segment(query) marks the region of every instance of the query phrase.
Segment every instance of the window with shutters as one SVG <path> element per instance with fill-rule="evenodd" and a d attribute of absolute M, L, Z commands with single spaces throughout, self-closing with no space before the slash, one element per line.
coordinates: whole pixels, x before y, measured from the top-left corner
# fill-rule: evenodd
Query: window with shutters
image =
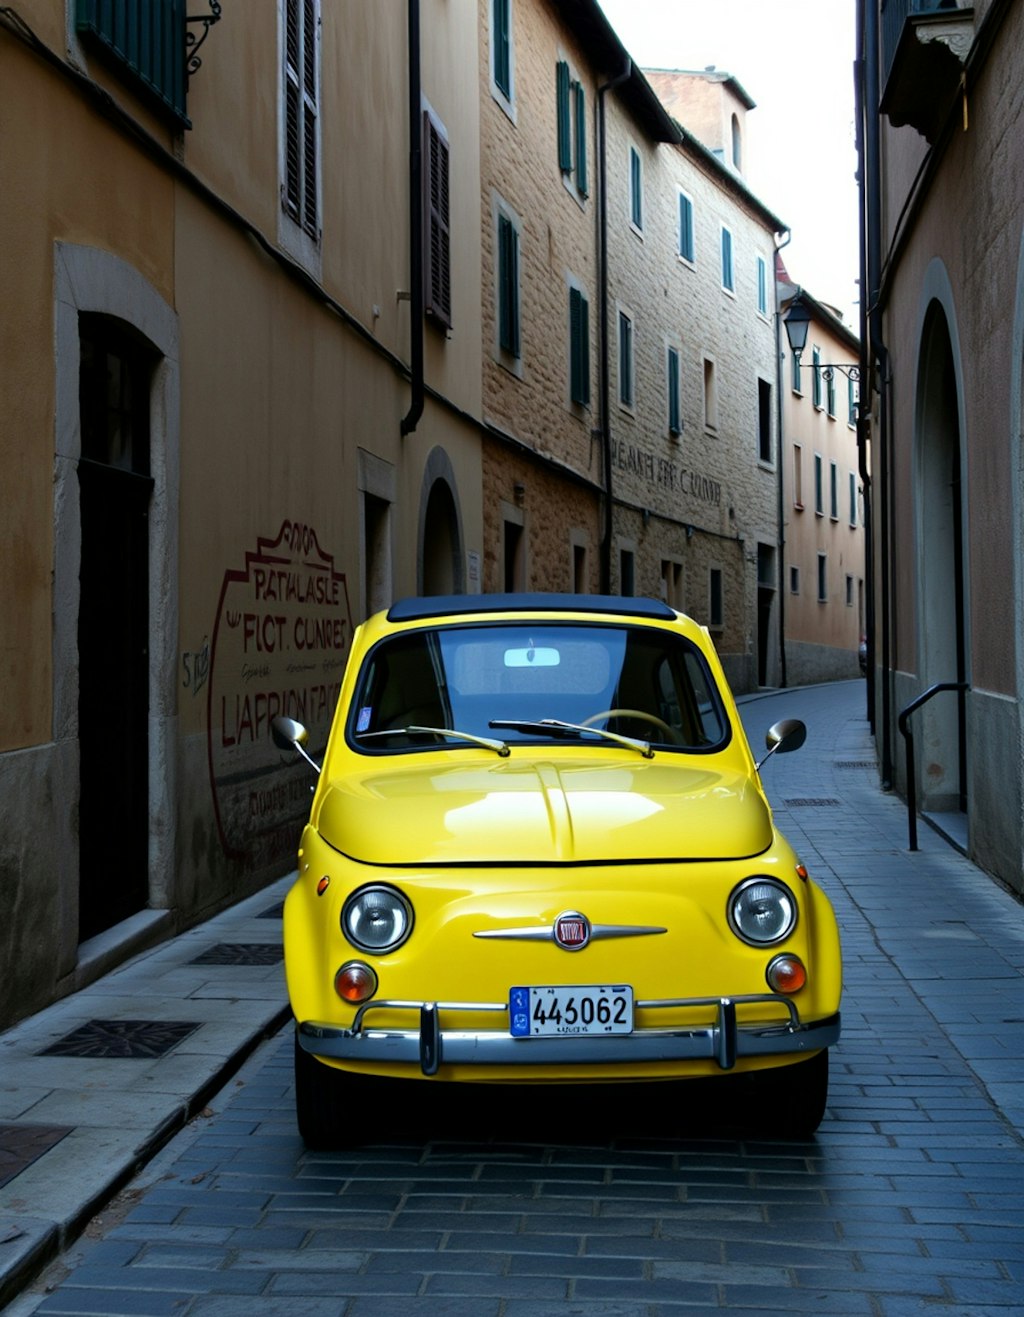
<path fill-rule="evenodd" d="M 496 296 L 497 346 L 501 357 L 518 363 L 521 357 L 520 304 L 520 223 L 512 212 L 499 203 L 496 216 Z"/>
<path fill-rule="evenodd" d="M 667 412 L 668 429 L 669 435 L 676 438 L 680 436 L 683 428 L 681 412 L 681 373 L 679 349 L 675 346 L 668 345 L 666 358 Z"/>
<path fill-rule="evenodd" d="M 721 230 L 721 272 L 722 288 L 730 293 L 734 292 L 733 241 L 733 235 L 729 229 L 723 226 Z"/>
<path fill-rule="evenodd" d="M 423 164 L 425 242 L 424 247 L 424 312 L 437 326 L 446 330 L 452 327 L 449 168 L 450 148 L 444 126 L 428 108 L 423 115 L 424 129 Z"/>
<path fill-rule="evenodd" d="M 570 401 L 584 408 L 590 404 L 589 310 L 589 303 L 583 291 L 578 287 L 569 287 L 570 348 Z"/>
<path fill-rule="evenodd" d="M 588 195 L 586 136 L 586 94 L 582 83 L 573 76 L 567 61 L 559 60 L 556 66 L 556 109 L 558 165 L 566 184 L 582 199 Z"/>
<path fill-rule="evenodd" d="M 757 307 L 759 315 L 767 317 L 768 313 L 768 267 L 764 256 L 757 255 Z"/>
<path fill-rule="evenodd" d="M 679 219 L 678 254 L 681 259 L 693 265 L 695 258 L 694 215 L 694 206 L 693 199 L 681 190 L 678 195 L 679 201 Z"/>
<path fill-rule="evenodd" d="M 490 0 L 490 69 L 492 94 L 510 117 L 515 118 L 514 103 L 514 62 L 512 16 L 512 0 Z"/>
<path fill-rule="evenodd" d="M 820 410 L 822 406 L 822 373 L 820 348 L 814 347 L 812 353 L 812 367 L 813 371 L 812 392 L 813 406 Z"/>
<path fill-rule="evenodd" d="M 642 234 L 644 221 L 643 206 L 643 181 L 642 160 L 638 150 L 631 146 L 629 152 L 630 188 L 629 193 L 630 219 L 631 225 L 636 232 Z"/>
<path fill-rule="evenodd" d="M 320 0 L 283 0 L 282 27 L 282 170 L 281 196 L 283 213 L 301 236 L 297 253 L 295 235 L 286 244 L 293 254 L 303 255 L 319 247 L 320 239 Z"/>
<path fill-rule="evenodd" d="M 630 315 L 620 309 L 618 317 L 618 395 L 620 404 L 626 408 L 632 408 L 635 400 L 634 373 L 633 321 Z"/>

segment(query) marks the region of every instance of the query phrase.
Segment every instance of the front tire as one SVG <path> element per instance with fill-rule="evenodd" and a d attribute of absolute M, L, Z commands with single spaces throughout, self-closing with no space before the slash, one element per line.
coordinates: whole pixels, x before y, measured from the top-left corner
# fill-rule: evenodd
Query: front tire
<path fill-rule="evenodd" d="M 347 1123 L 345 1117 L 345 1098 L 345 1075 L 320 1061 L 302 1048 L 296 1031 L 294 1046 L 294 1072 L 297 1122 L 300 1135 L 310 1149 L 325 1149 L 341 1147 L 346 1143 L 346 1130 L 352 1127 L 351 1112 Z"/>
<path fill-rule="evenodd" d="M 748 1110 L 752 1123 L 770 1137 L 793 1139 L 810 1138 L 819 1127 L 826 1109 L 829 1079 L 829 1049 L 824 1049 L 811 1058 L 789 1065 L 748 1075 L 744 1078 L 749 1087 L 745 1097 L 749 1099 Z"/>

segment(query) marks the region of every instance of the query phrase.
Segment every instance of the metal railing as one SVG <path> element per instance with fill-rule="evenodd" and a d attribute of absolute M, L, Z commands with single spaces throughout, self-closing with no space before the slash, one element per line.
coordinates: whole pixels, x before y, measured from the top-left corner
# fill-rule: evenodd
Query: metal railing
<path fill-rule="evenodd" d="M 970 685 L 965 682 L 943 682 L 931 686 L 902 710 L 898 716 L 898 727 L 905 740 L 906 764 L 906 795 L 908 814 L 909 851 L 918 851 L 917 831 L 916 776 L 914 758 L 914 739 L 909 724 L 909 716 L 939 693 L 946 691 L 955 691 L 959 693 L 961 728 L 964 721 L 964 696 Z"/>

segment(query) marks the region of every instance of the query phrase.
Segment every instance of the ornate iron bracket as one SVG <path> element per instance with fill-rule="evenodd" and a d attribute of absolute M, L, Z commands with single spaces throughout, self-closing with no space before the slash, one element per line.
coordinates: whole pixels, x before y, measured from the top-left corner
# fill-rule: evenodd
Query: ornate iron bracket
<path fill-rule="evenodd" d="M 201 24 L 203 29 L 201 34 L 197 36 L 191 29 L 186 29 L 186 78 L 190 77 L 198 71 L 202 62 L 198 55 L 198 51 L 207 38 L 211 26 L 220 20 L 222 7 L 221 0 L 208 0 L 211 12 L 207 15 L 186 16 L 185 20 L 186 24 Z"/>

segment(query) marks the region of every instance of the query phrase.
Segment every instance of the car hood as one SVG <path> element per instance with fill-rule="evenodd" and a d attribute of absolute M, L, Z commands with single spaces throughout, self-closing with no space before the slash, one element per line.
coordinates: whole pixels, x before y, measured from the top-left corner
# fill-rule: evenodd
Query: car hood
<path fill-rule="evenodd" d="M 313 823 L 332 847 L 357 860 L 372 864 L 417 865 L 620 861 L 670 859 L 735 859 L 760 854 L 772 843 L 772 822 L 765 799 L 747 773 L 668 761 L 667 755 L 655 761 L 566 763 L 510 760 L 463 766 L 378 768 L 331 782 L 322 790 Z"/>

